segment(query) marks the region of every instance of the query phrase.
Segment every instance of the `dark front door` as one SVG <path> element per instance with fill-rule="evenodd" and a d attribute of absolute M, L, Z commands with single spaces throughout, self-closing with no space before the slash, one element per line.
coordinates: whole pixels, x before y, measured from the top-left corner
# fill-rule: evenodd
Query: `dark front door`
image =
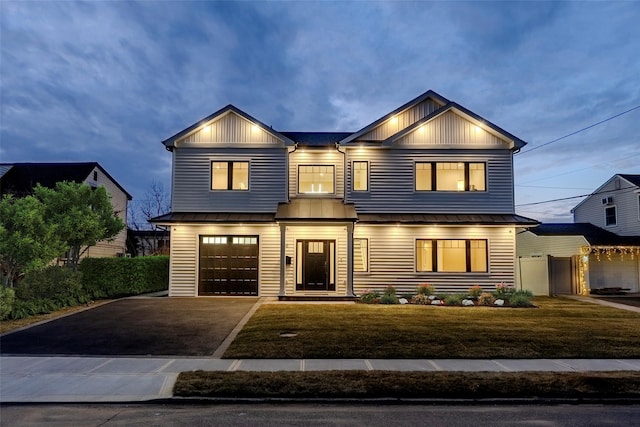
<path fill-rule="evenodd" d="M 333 278 L 333 261 L 335 241 L 323 240 L 307 240 L 298 242 L 299 251 L 298 260 L 302 264 L 298 270 L 301 277 L 298 277 L 296 289 L 299 290 L 321 290 L 319 291 L 335 290 L 335 281 Z"/>
<path fill-rule="evenodd" d="M 200 236 L 200 260 L 199 295 L 258 295 L 258 236 Z"/>

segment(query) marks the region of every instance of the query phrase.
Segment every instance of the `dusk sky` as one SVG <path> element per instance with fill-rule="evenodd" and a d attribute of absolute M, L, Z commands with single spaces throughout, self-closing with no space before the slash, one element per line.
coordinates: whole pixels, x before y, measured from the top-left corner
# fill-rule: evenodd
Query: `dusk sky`
<path fill-rule="evenodd" d="M 640 174 L 640 49 L 640 2 L 222 2 L 45 2 L 1 0 L 0 45 L 0 162 L 98 161 L 138 201 L 155 180 L 170 188 L 171 156 L 160 142 L 230 103 L 279 131 L 356 131 L 431 88 L 529 143 L 515 158 L 516 212 L 542 221 L 571 222 L 570 210 L 583 199 L 528 205 L 535 202 L 589 194 L 616 173 Z M 632 109 L 628 113 L 541 148 L 534 148 Z"/>

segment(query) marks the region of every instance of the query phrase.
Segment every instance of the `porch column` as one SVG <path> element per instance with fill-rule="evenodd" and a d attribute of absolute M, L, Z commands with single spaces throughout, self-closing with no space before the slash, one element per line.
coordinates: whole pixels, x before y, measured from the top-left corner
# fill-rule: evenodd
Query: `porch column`
<path fill-rule="evenodd" d="M 346 288 L 348 296 L 354 296 L 353 279 L 353 240 L 354 222 L 347 223 L 347 279 Z"/>
<path fill-rule="evenodd" d="M 280 242 L 280 281 L 279 296 L 285 296 L 286 266 L 286 225 L 280 222 L 280 235 L 281 233 Z"/>

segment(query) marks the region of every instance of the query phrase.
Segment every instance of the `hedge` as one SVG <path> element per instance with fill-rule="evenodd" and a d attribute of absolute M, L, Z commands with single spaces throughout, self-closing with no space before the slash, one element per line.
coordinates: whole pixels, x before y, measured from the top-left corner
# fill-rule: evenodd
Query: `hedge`
<path fill-rule="evenodd" d="M 150 257 L 118 258 L 86 258 L 81 261 L 79 270 L 82 274 L 82 286 L 93 298 L 112 298 L 167 290 L 169 281 L 169 256 L 152 256 Z"/>

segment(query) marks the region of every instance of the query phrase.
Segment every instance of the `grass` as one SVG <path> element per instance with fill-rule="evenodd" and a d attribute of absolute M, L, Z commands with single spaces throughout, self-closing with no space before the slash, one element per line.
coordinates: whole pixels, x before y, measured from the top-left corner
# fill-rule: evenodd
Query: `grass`
<path fill-rule="evenodd" d="M 450 399 L 517 398 L 563 398 L 567 399 L 604 398 L 640 398 L 640 372 L 568 372 L 564 373 L 534 372 L 523 373 L 511 372 L 496 373 L 490 372 L 471 373 L 467 372 L 423 372 L 353 371 L 286 372 L 212 372 L 197 371 L 180 373 L 174 388 L 174 395 L 186 397 L 255 398 L 427 398 Z"/>
<path fill-rule="evenodd" d="M 263 305 L 243 328 L 224 355 L 225 358 L 521 358 L 640 358 L 640 314 L 562 298 L 536 298 L 535 303 L 539 308 L 442 307 L 395 305 L 390 306 L 357 304 L 352 305 L 274 304 Z M 280 333 L 285 331 L 296 333 L 294 337 L 281 337 Z"/>

